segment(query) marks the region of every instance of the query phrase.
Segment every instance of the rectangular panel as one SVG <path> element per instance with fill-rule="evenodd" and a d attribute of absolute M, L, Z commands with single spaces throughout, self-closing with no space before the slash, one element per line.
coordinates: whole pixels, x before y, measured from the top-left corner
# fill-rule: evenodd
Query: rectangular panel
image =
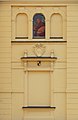
<path fill-rule="evenodd" d="M 24 112 L 24 120 L 54 120 L 54 111 L 51 109 L 25 109 Z"/>
<path fill-rule="evenodd" d="M 12 96 L 12 120 L 23 120 L 23 108 L 22 110 L 23 102 L 23 93 L 13 93 Z"/>
<path fill-rule="evenodd" d="M 54 69 L 54 91 L 57 92 L 55 91 L 60 92 L 65 92 L 66 88 L 66 69 L 62 68 L 61 68 L 56 69 L 58 68 Z M 61 67 L 61 65 L 59 66 Z"/>
<path fill-rule="evenodd" d="M 24 73 L 22 69 L 12 69 L 12 91 L 15 92 L 23 92 L 24 86 L 23 79 L 24 81 Z"/>
<path fill-rule="evenodd" d="M 55 93 L 54 96 L 54 103 L 56 107 L 54 115 L 55 115 L 55 120 L 66 120 L 66 94 L 64 93 Z M 69 119 L 68 118 L 68 120 L 69 120 Z"/>
<path fill-rule="evenodd" d="M 50 105 L 50 76 L 49 72 L 44 73 L 46 72 L 29 72 L 28 76 L 29 74 L 28 79 L 28 87 L 29 85 L 28 90 L 28 96 L 29 94 L 28 99 L 29 97 L 28 101 L 29 105 L 42 105 L 42 106 L 46 105 Z"/>

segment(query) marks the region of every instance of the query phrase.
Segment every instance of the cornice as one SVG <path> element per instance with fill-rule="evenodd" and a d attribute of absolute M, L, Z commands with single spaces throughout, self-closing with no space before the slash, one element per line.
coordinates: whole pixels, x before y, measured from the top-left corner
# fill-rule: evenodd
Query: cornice
<path fill-rule="evenodd" d="M 56 5 L 56 6 L 61 4 L 62 5 L 66 5 L 71 4 L 75 5 L 73 4 L 77 5 L 78 4 L 78 0 L 36 0 L 38 1 L 34 0 L 29 0 L 31 1 L 27 0 L 17 0 L 19 1 L 15 0 L 0 0 L 0 5 L 1 3 L 4 4 L 2 3 L 6 4 L 17 5 L 18 4 L 24 6 L 22 5 L 33 6 L 51 6 Z"/>

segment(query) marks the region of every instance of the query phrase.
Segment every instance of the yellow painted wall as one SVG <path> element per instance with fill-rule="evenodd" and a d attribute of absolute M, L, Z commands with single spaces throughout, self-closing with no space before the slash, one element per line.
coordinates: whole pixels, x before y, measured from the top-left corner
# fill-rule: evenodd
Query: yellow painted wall
<path fill-rule="evenodd" d="M 17 43 L 18 44 L 13 43 L 12 46 L 12 89 L 13 93 L 12 95 L 13 99 L 12 104 L 13 105 L 12 109 L 13 120 L 17 120 L 17 118 L 20 119 L 21 120 L 22 118 L 25 120 L 29 118 L 30 119 L 41 119 L 39 120 L 45 119 L 49 120 L 53 118 L 53 119 L 60 120 L 60 118 L 64 120 L 66 119 L 66 51 L 66 43 L 41 43 L 44 44 L 46 47 L 46 51 L 44 55 L 45 56 L 49 55 L 52 48 L 55 52 L 55 55 L 60 56 L 61 56 L 54 65 L 54 71 L 50 73 L 50 69 L 50 63 L 45 62 L 47 63 L 42 62 L 41 65 L 42 66 L 37 66 L 37 63 L 35 62 L 28 63 L 28 68 L 27 66 L 28 72 L 24 72 L 24 69 L 22 63 L 21 65 L 20 57 L 23 56 L 25 49 L 27 49 L 28 53 L 29 56 L 33 55 L 34 57 L 33 49 L 32 49 L 35 44 L 38 44 L 36 43 L 21 43 L 23 44 Z M 44 82 L 46 80 L 48 79 L 50 82 L 50 83 L 53 86 L 50 91 L 51 95 L 52 98 L 47 99 L 46 98 L 46 96 L 42 95 L 44 96 L 40 99 L 39 97 L 42 96 L 37 94 L 42 94 L 38 92 L 41 91 L 43 93 L 44 87 L 44 85 L 40 84 L 41 79 L 43 81 L 45 85 L 49 83 Z M 25 109 L 21 109 L 22 107 L 28 105 L 47 105 L 56 106 L 56 109 L 54 110 L 45 110 L 47 109 L 42 110 L 42 113 L 40 112 L 41 110 L 30 109 L 30 110 Z M 53 75 L 52 76 L 52 80 L 49 79 L 48 78 L 49 74 Z M 36 88 L 36 84 L 40 86 L 40 90 Z M 36 80 L 39 80 L 38 84 L 37 84 Z M 26 81 L 28 77 L 28 82 L 26 82 Z M 32 96 L 32 92 L 33 92 L 34 96 Z M 36 89 L 37 90 L 34 90 L 34 86 Z M 47 90 L 46 92 L 46 93 L 48 97 Z M 36 95 L 37 97 L 39 99 L 36 99 Z M 46 99 L 45 101 L 44 102 L 44 98 Z M 31 87 L 33 86 L 33 90 Z M 51 86 L 50 84 L 49 88 Z M 28 95 L 29 93 L 30 95 L 30 96 Z M 26 95 L 27 92 L 27 97 Z M 41 74 L 40 72 L 41 70 Z M 45 78 L 43 77 L 47 77 Z M 31 82 L 32 80 L 32 84 Z M 42 87 L 43 85 L 43 89 Z M 28 90 L 27 88 L 28 86 Z M 30 90 L 32 89 L 32 91 Z M 34 93 L 35 91 L 35 95 Z M 35 101 L 34 99 L 35 97 Z M 60 108 L 60 112 L 59 110 Z M 43 101 L 40 101 L 41 100 Z M 16 116 L 17 114 L 17 117 Z"/>
<path fill-rule="evenodd" d="M 56 56 L 61 56 L 56 62 L 54 68 L 53 78 L 54 82 L 53 97 L 54 103 L 53 103 L 56 108 L 53 112 L 44 110 L 42 113 L 42 115 L 40 111 L 30 110 L 27 111 L 22 109 L 23 105 L 24 107 L 25 88 L 24 84 L 25 78 L 25 74 L 23 66 L 20 59 L 23 56 L 25 49 L 28 49 L 30 55 L 34 54 L 33 53 L 31 48 L 34 44 L 35 43 L 30 44 L 26 44 L 24 43 L 20 44 L 16 43 L 11 43 L 14 33 L 12 35 L 12 29 L 11 25 L 13 25 L 12 22 L 12 13 L 11 4 L 13 5 L 13 3 L 4 3 L 0 3 L 0 120 L 27 120 L 26 115 L 27 117 L 31 116 L 32 119 L 35 114 L 37 118 L 41 115 L 42 119 L 45 116 L 47 116 L 46 120 L 50 120 L 50 117 L 53 116 L 53 120 L 61 120 L 59 119 L 66 120 L 78 120 L 78 83 L 77 78 L 78 80 L 78 73 L 77 75 L 78 69 L 77 65 L 78 63 L 78 58 L 77 54 L 78 48 L 78 43 L 77 39 L 78 35 L 78 5 L 76 4 L 65 4 L 65 6 L 67 6 L 67 33 L 67 43 L 45 43 L 45 46 L 47 46 L 47 52 L 44 54 L 46 55 L 50 53 L 51 48 L 53 48 Z M 30 33 L 30 40 L 31 38 L 31 31 Z M 47 39 L 49 34 L 47 34 Z M 62 4 L 59 5 L 62 6 Z M 34 66 L 29 66 L 32 67 Z"/>
<path fill-rule="evenodd" d="M 8 4 L 1 4 L 0 2 L 0 120 L 11 120 L 11 104 L 12 106 L 11 102 L 12 100 L 11 97 L 12 99 L 11 92 L 11 6 Z"/>
<path fill-rule="evenodd" d="M 78 118 L 78 109 L 77 111 L 78 107 L 78 101 L 77 103 L 78 99 L 78 73 L 77 75 L 78 71 L 78 39 L 77 41 L 78 35 L 78 5 L 68 5 L 67 8 L 67 116 L 68 120 L 73 120 L 73 119 L 77 120 Z"/>

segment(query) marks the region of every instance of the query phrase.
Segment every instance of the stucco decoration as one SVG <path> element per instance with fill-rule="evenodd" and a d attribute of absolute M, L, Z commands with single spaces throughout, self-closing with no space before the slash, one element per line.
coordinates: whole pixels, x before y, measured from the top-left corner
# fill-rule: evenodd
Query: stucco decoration
<path fill-rule="evenodd" d="M 33 47 L 33 51 L 37 57 L 41 57 L 45 52 L 46 48 L 43 44 L 39 43 L 37 44 Z"/>
<path fill-rule="evenodd" d="M 52 57 L 56 56 L 54 54 L 54 50 L 51 50 L 50 55 Z"/>
<path fill-rule="evenodd" d="M 24 57 L 27 57 L 28 55 L 28 51 L 26 49 L 24 52 Z"/>

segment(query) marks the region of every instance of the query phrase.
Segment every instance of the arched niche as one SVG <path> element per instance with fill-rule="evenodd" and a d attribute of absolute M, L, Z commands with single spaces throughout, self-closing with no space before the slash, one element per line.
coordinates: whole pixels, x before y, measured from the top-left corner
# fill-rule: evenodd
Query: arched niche
<path fill-rule="evenodd" d="M 41 13 L 36 13 L 33 17 L 33 38 L 36 39 L 36 38 L 40 39 L 44 39 L 45 37 L 45 16 Z"/>
<path fill-rule="evenodd" d="M 19 13 L 18 15 L 17 13 L 16 20 L 16 38 L 21 38 L 19 37 L 26 38 L 28 37 L 28 16 L 24 13 Z"/>
<path fill-rule="evenodd" d="M 53 13 L 51 17 L 51 21 L 50 32 L 51 30 L 50 34 L 50 38 L 63 38 L 63 20 L 61 14 L 57 13 L 54 13 L 54 15 Z"/>

